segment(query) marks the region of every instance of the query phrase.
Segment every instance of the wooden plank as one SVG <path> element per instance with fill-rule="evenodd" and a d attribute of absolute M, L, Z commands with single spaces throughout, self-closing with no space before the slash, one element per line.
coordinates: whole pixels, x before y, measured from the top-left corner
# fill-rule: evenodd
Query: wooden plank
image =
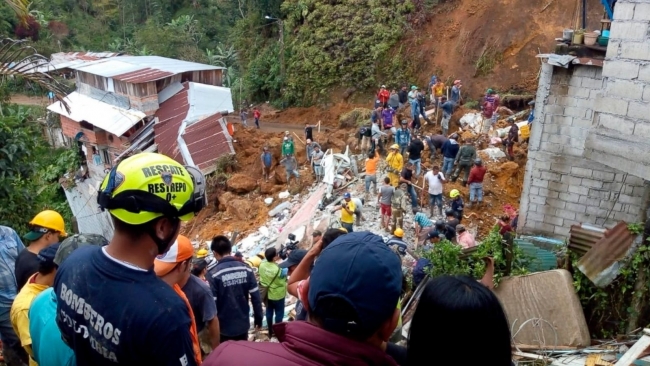
<path fill-rule="evenodd" d="M 650 337 L 648 334 L 650 330 L 644 329 L 644 334 L 623 356 L 614 366 L 629 366 L 633 364 L 637 359 L 650 345 Z"/>

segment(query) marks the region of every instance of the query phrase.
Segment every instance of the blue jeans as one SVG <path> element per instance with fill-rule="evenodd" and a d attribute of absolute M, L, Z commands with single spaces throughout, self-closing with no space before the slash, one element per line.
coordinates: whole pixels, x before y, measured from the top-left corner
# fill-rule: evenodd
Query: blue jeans
<path fill-rule="evenodd" d="M 346 229 L 348 233 L 352 233 L 353 231 L 353 224 L 351 223 L 347 223 L 341 222 L 341 226 Z"/>
<path fill-rule="evenodd" d="M 400 153 L 403 157 L 405 154 L 406 150 L 408 146 L 409 145 L 400 145 Z"/>
<path fill-rule="evenodd" d="M 260 128 L 259 123 L 259 118 L 255 118 L 255 124 L 258 129 Z"/>
<path fill-rule="evenodd" d="M 376 191 L 377 185 L 376 175 L 366 175 L 365 178 L 365 192 L 368 193 L 370 192 L 370 187 L 371 183 L 374 183 L 374 187 Z"/>
<path fill-rule="evenodd" d="M 407 185 L 407 190 L 410 195 L 411 199 L 411 204 L 413 208 L 416 208 L 418 205 L 417 195 L 415 191 L 415 189 L 412 184 L 408 184 L 410 185 Z"/>
<path fill-rule="evenodd" d="M 416 175 L 418 175 L 419 177 L 421 170 L 421 159 L 415 159 L 413 160 L 409 159 L 408 162 L 415 165 L 416 169 Z"/>
<path fill-rule="evenodd" d="M 4 357 L 6 364 L 10 366 L 15 365 L 20 365 L 21 361 L 28 364 L 28 356 L 21 344 L 12 326 L 10 318 L 10 307 L 1 306 L 0 309 L 0 339 L 2 340 Z"/>
<path fill-rule="evenodd" d="M 294 176 L 297 180 L 299 177 L 299 172 L 296 170 L 286 170 L 287 183 L 288 183 L 291 177 L 292 176 Z"/>
<path fill-rule="evenodd" d="M 319 163 L 318 165 L 314 165 L 314 171 L 317 177 L 319 177 L 323 175 L 323 169 L 321 165 Z"/>
<path fill-rule="evenodd" d="M 481 183 L 472 183 L 469 185 L 470 191 L 470 201 L 474 203 L 474 198 L 477 197 L 478 201 L 478 202 L 482 202 L 483 198 L 483 184 Z"/>
<path fill-rule="evenodd" d="M 453 169 L 455 158 L 450 158 L 444 157 L 442 169 L 441 170 L 446 177 L 448 178 L 451 174 Z"/>
<path fill-rule="evenodd" d="M 429 204 L 431 208 L 435 205 L 442 209 L 443 203 L 443 201 L 442 194 L 435 195 L 431 194 L 429 194 Z"/>
<path fill-rule="evenodd" d="M 269 337 L 271 337 L 273 332 L 272 329 L 272 325 L 274 324 L 274 320 L 273 316 L 275 313 L 275 323 L 280 323 L 283 321 L 285 308 L 285 298 L 278 300 L 269 300 L 267 305 L 266 312 L 267 323 L 269 331 Z"/>
<path fill-rule="evenodd" d="M 419 116 L 419 103 L 415 100 L 410 102 L 411 106 L 411 117 L 415 119 L 415 118 Z"/>

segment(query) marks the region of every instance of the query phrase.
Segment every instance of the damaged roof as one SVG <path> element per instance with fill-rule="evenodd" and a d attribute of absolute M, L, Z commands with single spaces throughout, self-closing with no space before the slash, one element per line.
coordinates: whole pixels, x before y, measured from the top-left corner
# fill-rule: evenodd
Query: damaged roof
<path fill-rule="evenodd" d="M 625 222 L 620 222 L 611 229 L 606 230 L 602 238 L 597 241 L 593 245 L 578 262 L 578 269 L 582 272 L 598 287 L 604 287 L 611 283 L 618 275 L 625 259 L 634 252 L 636 248 L 633 244 L 637 236 L 630 232 Z"/>
<path fill-rule="evenodd" d="M 118 136 L 122 136 L 127 131 L 141 120 L 146 117 L 145 113 L 132 109 L 127 110 L 95 99 L 77 92 L 72 92 L 65 99 L 70 108 L 70 113 L 67 112 L 65 107 L 59 102 L 55 102 L 46 108 L 53 112 L 67 117 L 77 122 L 85 121 L 95 126 Z"/>
<path fill-rule="evenodd" d="M 156 113 L 159 120 L 154 126 L 155 134 L 155 142 L 158 147 L 158 151 L 184 164 L 197 166 L 205 175 L 214 170 L 214 163 L 219 157 L 228 154 L 234 154 L 234 149 L 228 137 L 222 113 L 228 113 L 233 111 L 232 99 L 230 89 L 226 88 L 187 82 L 182 84 L 182 90 L 164 101 Z M 168 88 L 178 89 L 173 83 Z"/>
<path fill-rule="evenodd" d="M 158 80 L 169 76 L 186 72 L 216 70 L 225 69 L 221 67 L 156 56 L 122 56 L 98 60 L 78 65 L 73 65 L 69 67 L 79 71 L 132 83 L 140 83 Z"/>

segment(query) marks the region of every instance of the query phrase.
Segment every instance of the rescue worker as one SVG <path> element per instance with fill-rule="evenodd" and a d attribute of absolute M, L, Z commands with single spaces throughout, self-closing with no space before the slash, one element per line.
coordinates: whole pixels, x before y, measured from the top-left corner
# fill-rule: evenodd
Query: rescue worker
<path fill-rule="evenodd" d="M 452 200 L 451 205 L 451 209 L 456 215 L 459 221 L 459 223 L 462 222 L 464 206 L 464 203 L 459 191 L 456 189 L 452 189 L 450 193 L 450 197 Z"/>
<path fill-rule="evenodd" d="M 476 149 L 471 139 L 466 139 L 464 145 L 460 149 L 455 159 L 456 170 L 451 179 L 453 183 L 459 178 L 460 173 L 464 171 L 464 176 L 462 181 L 462 185 L 466 187 L 471 167 L 475 159 L 477 154 Z"/>
<path fill-rule="evenodd" d="M 403 168 L 404 164 L 403 156 L 398 152 L 399 146 L 396 144 L 392 144 L 389 149 L 389 153 L 386 158 L 388 174 L 392 185 L 396 188 L 400 180 L 400 174 Z"/>
<path fill-rule="evenodd" d="M 504 139 L 504 144 L 507 148 L 507 152 L 509 160 L 514 160 L 514 155 L 513 148 L 515 143 L 518 142 L 519 130 L 518 126 L 515 122 L 514 118 L 509 118 L 508 121 L 510 124 L 510 128 L 507 136 L 505 140 Z"/>
<path fill-rule="evenodd" d="M 409 198 L 407 194 L 407 184 L 403 182 L 395 192 L 391 200 L 392 221 L 391 230 L 390 232 L 395 232 L 396 228 L 403 228 L 403 221 L 404 213 L 408 210 L 409 206 Z"/>
<path fill-rule="evenodd" d="M 389 239 L 386 243 L 387 246 L 398 253 L 401 257 L 402 256 L 406 255 L 408 247 L 407 243 L 403 239 L 404 233 L 403 229 L 398 227 L 394 232 L 394 236 Z"/>
<path fill-rule="evenodd" d="M 340 206 L 330 212 L 334 213 L 340 210 L 341 212 L 341 226 L 345 229 L 347 233 L 353 232 L 353 227 L 355 220 L 355 211 L 356 205 L 354 201 L 353 201 L 349 192 L 346 192 L 343 197 L 344 201 Z"/>

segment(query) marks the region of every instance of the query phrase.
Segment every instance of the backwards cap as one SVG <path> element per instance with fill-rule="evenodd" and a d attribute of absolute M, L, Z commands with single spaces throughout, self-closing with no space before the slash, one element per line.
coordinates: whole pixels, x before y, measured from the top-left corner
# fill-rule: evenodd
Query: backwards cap
<path fill-rule="evenodd" d="M 367 232 L 354 232 L 339 237 L 322 251 L 312 270 L 309 282 L 308 299 L 310 312 L 315 314 L 323 320 L 325 329 L 339 333 L 354 333 L 359 332 L 367 334 L 376 331 L 386 320 L 390 319 L 396 308 L 402 287 L 402 277 L 401 262 L 398 256 L 387 247 L 380 236 Z M 346 314 L 349 319 L 343 319 L 341 314 L 323 306 L 323 299 L 336 298 L 346 301 L 357 314 Z"/>
<path fill-rule="evenodd" d="M 167 252 L 157 256 L 154 262 L 154 270 L 157 276 L 161 277 L 169 273 L 176 265 L 193 257 L 193 248 L 189 238 L 182 235 L 178 235 L 177 240 L 172 244 Z"/>

